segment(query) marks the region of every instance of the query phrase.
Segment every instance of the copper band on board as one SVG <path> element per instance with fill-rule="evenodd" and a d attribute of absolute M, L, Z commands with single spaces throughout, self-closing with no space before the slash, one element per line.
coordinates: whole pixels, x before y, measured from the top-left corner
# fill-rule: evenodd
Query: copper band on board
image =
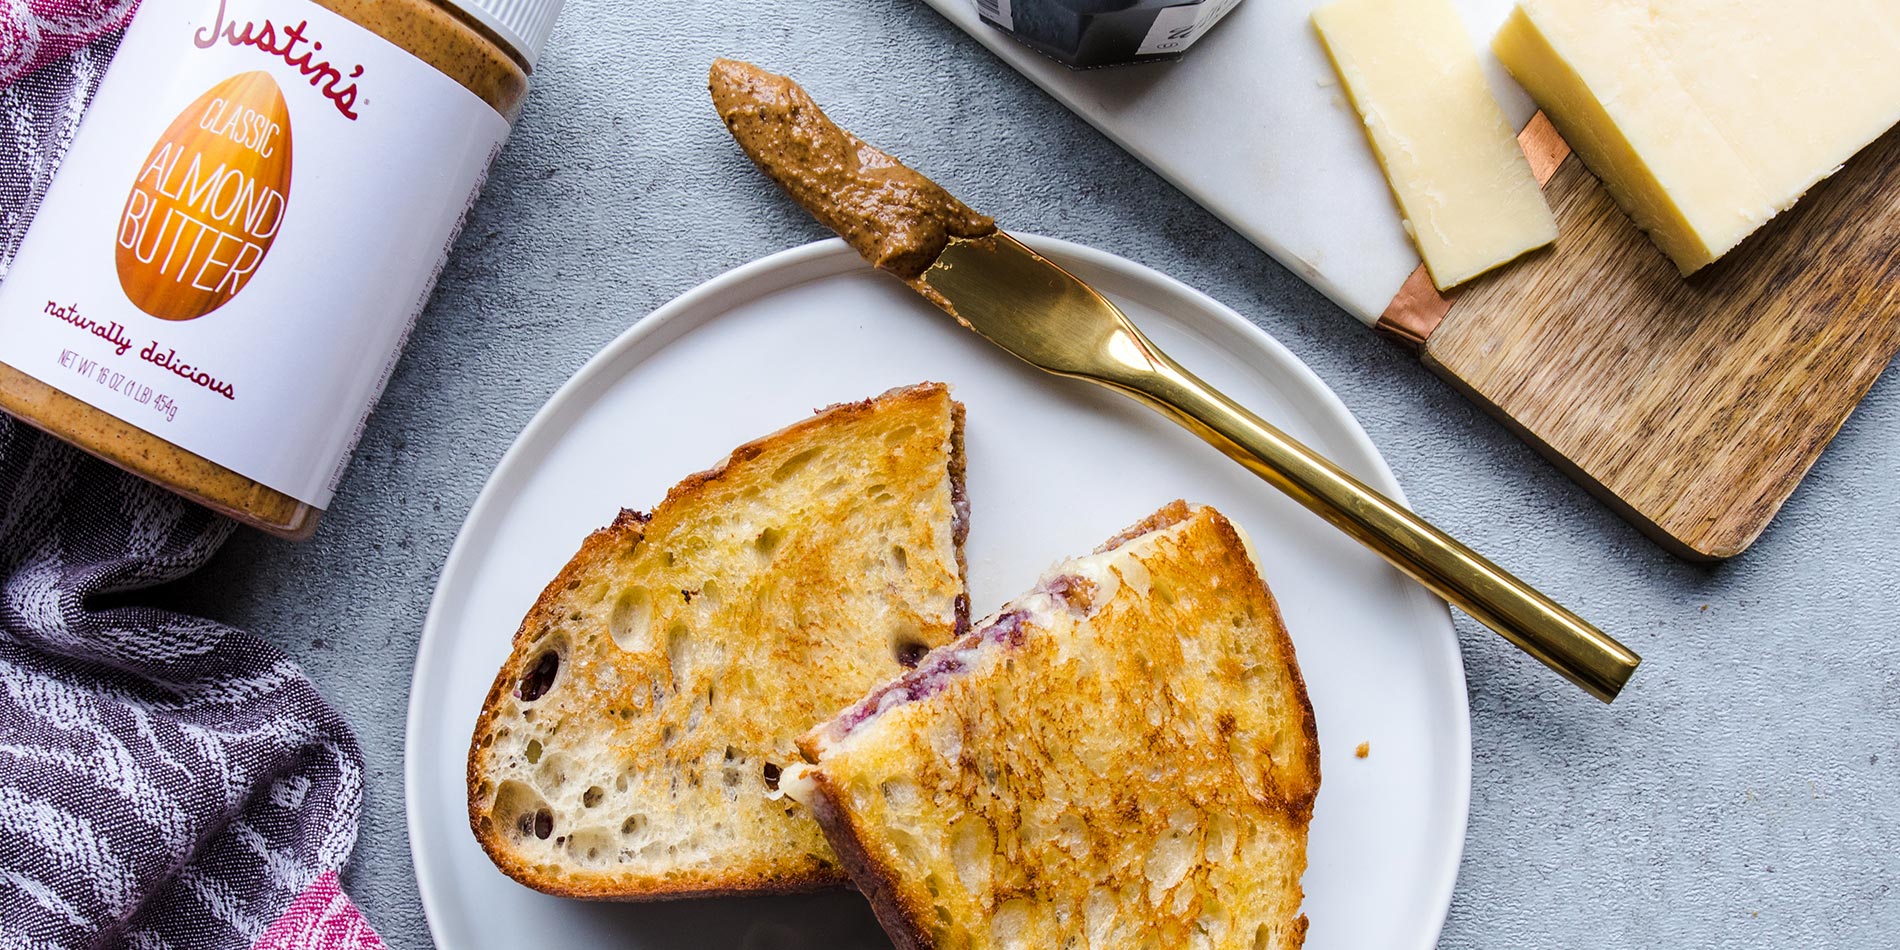
<path fill-rule="evenodd" d="M 1534 176 L 1540 185 L 1545 185 L 1555 174 L 1561 164 L 1571 153 L 1571 149 L 1545 114 L 1540 111 L 1535 113 L 1518 136 L 1518 141 L 1528 160 Z"/>
<path fill-rule="evenodd" d="M 1375 325 L 1375 329 L 1413 350 L 1420 349 L 1451 309 L 1456 290 L 1450 296 L 1437 290 L 1422 262 L 1408 277 Z M 1518 135 L 1518 141 L 1539 184 L 1545 185 L 1572 151 L 1542 111 L 1538 111 Z"/>

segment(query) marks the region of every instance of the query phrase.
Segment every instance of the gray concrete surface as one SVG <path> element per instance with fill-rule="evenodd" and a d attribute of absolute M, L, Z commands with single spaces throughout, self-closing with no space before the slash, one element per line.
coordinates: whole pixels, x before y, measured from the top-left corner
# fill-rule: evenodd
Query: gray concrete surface
<path fill-rule="evenodd" d="M 1648 662 L 1619 703 L 1602 708 L 1460 616 L 1473 711 L 1474 797 L 1463 865 L 1443 947 L 1877 947 L 1900 941 L 1895 849 L 1900 826 L 1900 530 L 1900 382 L 1881 381 L 1759 544 L 1734 563 L 1697 567 L 1663 553 L 1403 353 L 1382 342 L 924 7 L 910 0 L 761 0 L 709 3 L 570 0 L 530 99 L 319 534 L 302 546 L 244 534 L 174 596 L 179 605 L 260 632 L 292 652 L 352 720 L 368 753 L 369 783 L 361 839 L 344 882 L 394 948 L 430 946 L 413 879 L 402 806 L 403 716 L 416 643 L 440 563 L 487 473 L 530 414 L 594 351 L 661 302 L 730 267 L 824 235 L 745 164 L 706 105 L 702 73 L 715 54 L 749 57 L 801 76 L 838 117 L 917 162 L 1011 226 L 1092 244 L 1175 275 L 1249 316 L 1312 365 L 1359 417 L 1422 512 L 1626 639 Z"/>

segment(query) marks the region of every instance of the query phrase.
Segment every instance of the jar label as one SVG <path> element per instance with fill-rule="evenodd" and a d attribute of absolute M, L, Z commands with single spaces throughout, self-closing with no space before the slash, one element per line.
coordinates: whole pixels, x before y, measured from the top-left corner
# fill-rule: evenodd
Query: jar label
<path fill-rule="evenodd" d="M 500 114 L 463 86 L 390 42 L 308 0 L 144 0 L 0 290 L 0 361 L 197 455 L 316 507 L 324 507 L 509 126 Z"/>

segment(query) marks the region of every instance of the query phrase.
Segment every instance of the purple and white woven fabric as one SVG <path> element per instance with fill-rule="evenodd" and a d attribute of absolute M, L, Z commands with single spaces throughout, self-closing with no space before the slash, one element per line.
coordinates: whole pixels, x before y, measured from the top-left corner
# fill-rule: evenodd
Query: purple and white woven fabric
<path fill-rule="evenodd" d="M 346 723 L 285 654 L 257 637 L 216 623 L 140 605 L 139 592 L 189 573 L 207 561 L 230 533 L 232 524 L 0 414 L 0 948 L 124 947 L 187 950 L 379 950 L 384 945 L 341 891 L 337 879 L 355 841 L 364 777 L 361 753 Z M 128 0 L 0 0 L 0 276 L 5 271 L 131 12 Z"/>

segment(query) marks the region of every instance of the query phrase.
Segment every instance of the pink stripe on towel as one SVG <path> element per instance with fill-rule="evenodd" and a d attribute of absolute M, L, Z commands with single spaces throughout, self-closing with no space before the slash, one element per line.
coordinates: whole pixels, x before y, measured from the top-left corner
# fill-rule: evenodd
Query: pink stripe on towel
<path fill-rule="evenodd" d="M 348 897 L 340 890 L 336 872 L 325 872 L 304 890 L 254 944 L 252 950 L 386 950 L 386 946 Z"/>
<path fill-rule="evenodd" d="M 129 20 L 137 5 L 136 0 L 28 0 L 24 3 L 0 3 L 0 88 L 42 66 L 123 27 Z"/>

